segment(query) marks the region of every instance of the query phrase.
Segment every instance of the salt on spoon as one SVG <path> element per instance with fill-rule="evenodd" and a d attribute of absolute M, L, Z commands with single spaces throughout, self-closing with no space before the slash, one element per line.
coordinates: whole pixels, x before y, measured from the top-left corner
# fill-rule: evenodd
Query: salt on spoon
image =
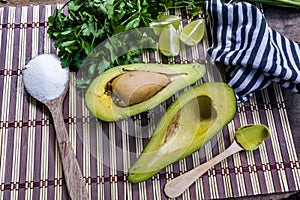
<path fill-rule="evenodd" d="M 70 142 L 62 113 L 63 100 L 68 89 L 69 75 L 69 71 L 66 67 L 64 70 L 61 66 L 61 60 L 54 54 L 43 54 L 33 58 L 26 66 L 24 70 L 22 71 L 24 84 L 26 89 L 30 95 L 47 106 L 52 116 L 53 120 L 62 163 L 65 180 L 69 194 L 71 199 L 88 199 L 88 195 L 83 177 L 78 163 Z"/>
<path fill-rule="evenodd" d="M 47 101 L 52 100 L 58 97 L 63 94 L 67 85 L 69 78 L 69 72 L 67 68 L 63 69 L 61 66 L 61 61 L 56 55 L 52 54 L 43 54 L 33 58 L 27 65 L 23 71 L 23 78 L 25 85 L 27 91 L 35 98 L 43 103 Z"/>

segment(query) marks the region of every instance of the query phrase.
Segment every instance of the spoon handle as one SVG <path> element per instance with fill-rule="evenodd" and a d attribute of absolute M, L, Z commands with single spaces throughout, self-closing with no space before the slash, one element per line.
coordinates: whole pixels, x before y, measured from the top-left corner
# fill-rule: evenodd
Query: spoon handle
<path fill-rule="evenodd" d="M 166 195 L 171 198 L 174 198 L 178 196 L 184 192 L 190 186 L 201 176 L 207 171 L 215 165 L 220 162 L 224 159 L 233 154 L 239 151 L 244 150 L 235 141 L 224 151 L 205 163 L 187 172 L 167 182 L 164 189 Z"/>
<path fill-rule="evenodd" d="M 56 132 L 56 136 L 59 148 L 65 180 L 70 197 L 73 200 L 77 200 L 88 199 L 88 194 L 86 188 L 85 182 L 79 165 L 77 161 L 76 156 L 69 140 L 67 131 L 62 113 L 62 108 L 59 104 L 54 102 L 47 105 L 52 115 Z"/>

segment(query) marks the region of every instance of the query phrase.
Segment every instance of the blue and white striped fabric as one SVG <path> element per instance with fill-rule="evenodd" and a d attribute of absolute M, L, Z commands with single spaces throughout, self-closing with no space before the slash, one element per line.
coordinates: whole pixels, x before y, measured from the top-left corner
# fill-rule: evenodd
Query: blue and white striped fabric
<path fill-rule="evenodd" d="M 256 91 L 265 88 L 274 82 L 279 84 L 286 88 L 299 93 L 300 89 L 300 46 L 296 43 L 286 38 L 269 27 L 262 13 L 253 5 L 245 2 L 230 3 L 222 3 L 221 0 L 211 0 L 206 2 L 206 10 L 212 38 L 212 44 L 207 51 L 210 58 L 209 59 L 212 64 L 220 65 L 225 65 L 225 71 L 228 78 L 227 82 L 235 91 L 238 101 L 246 101 Z"/>

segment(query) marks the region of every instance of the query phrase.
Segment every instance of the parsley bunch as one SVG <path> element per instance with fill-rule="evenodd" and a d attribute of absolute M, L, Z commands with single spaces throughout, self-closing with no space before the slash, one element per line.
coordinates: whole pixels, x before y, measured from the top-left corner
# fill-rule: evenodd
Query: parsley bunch
<path fill-rule="evenodd" d="M 53 14 L 48 20 L 49 24 L 48 34 L 55 39 L 55 46 L 59 49 L 58 56 L 61 58 L 63 67 L 70 67 L 71 70 L 75 70 L 79 69 L 84 59 L 96 46 L 98 44 L 115 34 L 134 28 L 141 26 L 147 26 L 151 20 L 151 16 L 145 9 L 147 2 L 145 1 L 141 3 L 140 1 L 130 2 L 123 0 L 114 1 L 112 0 L 108 1 L 104 0 L 71 0 L 65 4 L 62 8 L 56 9 Z M 65 6 L 67 6 L 67 14 L 65 14 L 66 11 Z"/>
<path fill-rule="evenodd" d="M 167 9 L 181 6 L 194 5 L 193 1 L 186 2 L 176 1 L 169 1 L 165 0 L 161 1 L 153 0 L 134 0 L 130 1 L 126 0 L 70 0 L 61 8 L 56 9 L 53 14 L 48 20 L 49 26 L 48 33 L 55 41 L 55 45 L 58 49 L 58 56 L 61 58 L 63 67 L 68 67 L 74 71 L 78 70 L 81 66 L 84 60 L 96 46 L 108 38 L 116 34 L 132 29 L 140 27 L 148 27 L 150 22 L 156 20 L 158 15 L 164 13 Z M 117 59 L 117 64 L 125 64 L 138 61 L 136 60 L 140 52 L 136 51 Z"/>
<path fill-rule="evenodd" d="M 177 8 L 187 8 L 187 14 L 191 16 L 198 15 L 202 7 L 205 0 L 192 0 L 188 1 L 174 0 L 69 0 L 63 7 L 55 10 L 52 16 L 48 18 L 49 27 L 48 32 L 49 36 L 55 40 L 55 45 L 58 49 L 58 56 L 61 58 L 63 67 L 68 67 L 74 71 L 78 70 L 81 66 L 84 60 L 97 45 L 114 35 L 132 29 L 142 27 L 148 27 L 150 22 L 155 21 L 159 15 L 164 14 L 167 10 Z M 281 6 L 285 6 L 300 7 L 299 0 L 249 0 L 249 1 Z M 136 62 L 140 51 L 134 51 L 117 59 L 113 65 L 117 65 Z M 109 48 L 114 51 L 114 46 Z"/>

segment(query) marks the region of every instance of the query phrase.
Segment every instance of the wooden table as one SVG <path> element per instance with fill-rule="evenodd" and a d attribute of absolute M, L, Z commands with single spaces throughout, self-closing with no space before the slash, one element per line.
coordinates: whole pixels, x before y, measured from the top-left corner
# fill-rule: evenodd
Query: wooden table
<path fill-rule="evenodd" d="M 300 25 L 299 27 L 300 21 L 300 10 L 292 9 L 285 9 L 267 6 L 265 6 L 265 15 L 267 19 L 270 26 L 285 36 L 291 39 L 299 44 L 300 42 Z M 300 142 L 300 103 L 300 95 L 291 92 L 287 90 L 283 90 L 289 117 L 295 142 L 295 144 L 299 144 Z M 300 159 L 300 145 L 295 145 L 298 157 Z"/>

